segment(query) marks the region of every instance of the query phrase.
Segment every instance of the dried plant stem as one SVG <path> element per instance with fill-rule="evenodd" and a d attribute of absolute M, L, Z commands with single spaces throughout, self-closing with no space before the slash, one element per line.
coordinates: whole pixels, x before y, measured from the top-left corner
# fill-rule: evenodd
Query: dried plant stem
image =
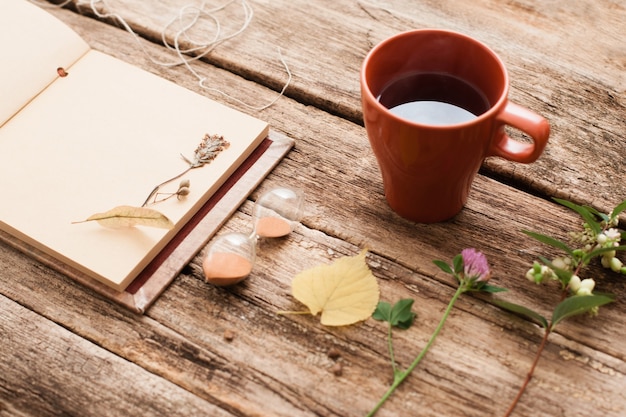
<path fill-rule="evenodd" d="M 524 394 L 527 387 L 533 376 L 536 367 L 547 343 L 548 338 L 551 332 L 552 325 L 545 329 L 544 336 L 538 349 L 533 362 L 529 371 L 526 376 L 526 377 L 515 398 L 510 405 L 504 416 L 505 417 L 509 417 L 511 416 L 519 401 Z"/>
<path fill-rule="evenodd" d="M 154 187 L 154 188 L 150 193 L 144 202 L 141 206 L 141 207 L 145 207 L 149 202 L 149 201 L 158 191 L 161 187 L 173 181 L 178 179 L 187 173 L 191 170 L 198 167 L 203 166 L 201 165 L 191 165 L 179 174 L 161 183 Z"/>
<path fill-rule="evenodd" d="M 281 315 L 311 315 L 311 312 L 309 311 L 277 311 L 276 314 Z"/>

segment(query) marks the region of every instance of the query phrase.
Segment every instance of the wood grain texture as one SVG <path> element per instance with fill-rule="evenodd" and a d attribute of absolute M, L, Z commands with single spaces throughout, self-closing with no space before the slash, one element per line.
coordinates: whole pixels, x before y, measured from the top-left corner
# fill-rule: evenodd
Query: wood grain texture
<path fill-rule="evenodd" d="M 3 319 L 0 323 L 0 328 L 3 339 L 0 350 L 2 356 L 0 378 L 3 388 L 0 415 L 12 415 L 16 413 L 23 415 L 97 415 L 104 416 L 133 415 L 156 416 L 160 415 L 183 416 L 207 414 L 219 416 L 233 415 L 219 407 L 197 397 L 166 380 L 161 378 L 77 335 L 0 295 L 0 313 Z"/>
<path fill-rule="evenodd" d="M 477 178 L 464 211 L 448 223 L 420 226 L 399 218 L 386 206 L 378 171 L 359 120 L 358 85 L 354 74 L 363 55 L 375 42 L 403 28 L 430 23 L 471 32 L 497 48 L 526 84 L 512 86 L 517 102 L 545 110 L 574 132 L 587 127 L 586 115 L 602 105 L 577 97 L 579 88 L 608 88 L 616 98 L 624 92 L 617 79 L 621 44 L 610 40 L 613 27 L 596 28 L 605 51 L 584 44 L 584 33 L 572 29 L 571 40 L 592 56 L 616 49 L 606 66 L 593 57 L 577 65 L 566 51 L 556 50 L 554 60 L 543 59 L 541 44 L 566 39 L 565 32 L 545 23 L 557 18 L 576 29 L 595 10 L 611 23 L 624 12 L 618 4 L 599 0 L 582 15 L 583 2 L 549 3 L 547 8 L 534 1 L 477 1 L 472 8 L 449 1 L 419 2 L 419 12 L 406 2 L 317 2 L 313 3 L 254 1 L 255 19 L 245 34 L 216 48 L 208 63 L 196 64 L 209 83 L 244 98 L 268 102 L 284 82 L 282 68 L 272 52 L 276 44 L 291 45 L 283 51 L 295 75 L 287 96 L 260 114 L 218 96 L 214 97 L 270 122 L 272 127 L 296 139 L 296 146 L 219 233 L 251 230 L 253 202 L 264 190 L 276 185 L 296 186 L 306 192 L 305 216 L 300 227 L 287 238 L 261 241 L 252 277 L 231 289 L 204 284 L 201 271 L 202 253 L 188 265 L 144 316 L 137 316 L 4 245 L 0 245 L 0 416 L 105 415 L 120 415 L 363 416 L 392 382 L 384 325 L 373 320 L 343 328 L 326 328 L 311 316 L 278 316 L 275 311 L 299 309 L 289 290 L 292 277 L 303 269 L 369 248 L 368 263 L 380 283 L 382 299 L 414 298 L 418 321 L 410 330 L 394 333 L 397 360 L 406 367 L 429 338 L 454 290 L 454 283 L 431 263 L 433 259 L 449 260 L 464 247 L 474 246 L 486 252 L 492 266 L 495 283 L 511 290 L 499 296 L 548 313 L 557 298 L 553 288 L 531 285 L 523 276 L 534 258 L 551 251 L 520 233 L 523 228 L 566 237 L 567 230 L 578 227 L 579 219 L 568 210 L 534 195 L 552 187 L 563 195 L 568 189 L 587 204 L 598 204 L 599 194 L 613 192 L 599 181 L 618 175 L 608 155 L 624 155 L 617 118 L 624 109 L 611 104 L 596 112 L 605 119 L 595 129 L 613 140 L 596 160 L 612 170 L 591 187 L 587 175 L 596 175 L 587 163 L 576 171 L 555 168 L 573 154 L 582 156 L 585 143 L 555 132 L 556 141 L 574 141 L 562 150 L 554 145 L 539 163 L 523 167 L 502 164 L 502 174 L 487 165 Z M 380 416 L 501 416 L 523 380 L 541 337 L 540 328 L 493 306 L 490 297 L 463 295 L 434 347 L 415 373 L 380 412 Z M 582 317 L 563 323 L 553 336 L 515 416 L 621 416 L 625 414 L 626 341 L 623 330 L 624 304 L 619 302 L 601 309 L 599 318 Z M 184 67 L 166 68 L 153 65 L 126 32 L 66 10 L 51 10 L 97 48 L 208 96 Z M 108 1 L 151 39 L 182 2 Z M 600 289 L 624 298 L 625 290 L 622 278 L 593 268 Z M 165 48 L 141 40 L 149 55 L 163 60 L 169 56 Z M 581 102 L 582 109 L 566 101 L 558 110 L 549 97 L 558 92 Z M 619 198 L 612 195 L 598 206 L 612 205 Z"/>
<path fill-rule="evenodd" d="M 453 0 L 437 1 L 315 1 L 253 1 L 254 18 L 249 28 L 241 35 L 219 46 L 207 57 L 206 61 L 277 90 L 284 84 L 285 76 L 276 51 L 280 47 L 295 77 L 286 95 L 302 102 L 361 124 L 358 72 L 363 59 L 373 45 L 398 32 L 415 28 L 438 27 L 458 31 L 474 37 L 490 46 L 507 64 L 511 81 L 510 99 L 545 116 L 552 125 L 551 139 L 544 154 L 536 164 L 522 165 L 495 158 L 488 159 L 483 166 L 486 172 L 519 187 L 526 187 L 543 195 L 552 195 L 591 205 L 606 211 L 626 197 L 623 178 L 626 161 L 626 142 L 622 139 L 626 125 L 626 46 L 616 41 L 626 29 L 626 6 L 612 0 L 600 0 L 592 3 L 581 0 L 567 2 L 530 0 L 508 1 L 482 0 L 459 4 Z M 106 11 L 120 14 L 136 31 L 160 43 L 162 31 L 173 37 L 176 26 L 166 26 L 188 2 L 183 0 L 173 0 L 157 5 L 140 1 L 109 0 Z M 234 5 L 218 16 L 232 25 L 242 21 L 241 9 Z M 524 141 L 520 133 L 511 130 L 512 136 Z M 89 15 L 90 9 L 83 6 L 79 9 Z"/>

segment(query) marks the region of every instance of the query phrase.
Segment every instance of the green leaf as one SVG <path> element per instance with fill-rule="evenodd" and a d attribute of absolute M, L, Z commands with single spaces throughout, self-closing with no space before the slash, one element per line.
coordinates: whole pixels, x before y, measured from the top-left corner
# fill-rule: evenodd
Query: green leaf
<path fill-rule="evenodd" d="M 553 313 L 552 320 L 552 328 L 554 328 L 558 323 L 567 318 L 587 312 L 591 311 L 592 309 L 609 303 L 614 301 L 615 297 L 611 295 L 592 295 L 571 296 L 565 299 L 565 300 L 558 304 Z"/>
<path fill-rule="evenodd" d="M 486 285 L 479 286 L 477 289 L 482 292 L 491 293 L 505 292 L 509 290 L 508 289 L 491 285 L 489 284 L 484 284 Z"/>
<path fill-rule="evenodd" d="M 607 252 L 618 251 L 626 251 L 626 246 L 622 245 L 622 246 L 613 247 L 597 249 L 593 251 L 588 253 L 582 258 L 582 262 L 585 263 L 589 262 L 591 259 L 602 254 Z"/>
<path fill-rule="evenodd" d="M 524 316 L 539 324 L 546 329 L 548 328 L 548 324 L 547 319 L 538 313 L 523 306 L 505 301 L 501 300 L 494 300 L 494 304 L 510 312 Z"/>
<path fill-rule="evenodd" d="M 557 248 L 562 250 L 566 252 L 573 257 L 573 251 L 568 245 L 561 241 L 556 239 L 539 233 L 523 230 L 522 232 L 531 237 L 541 242 Z"/>
<path fill-rule="evenodd" d="M 402 329 L 408 329 L 412 324 L 416 315 L 411 309 L 414 302 L 414 299 L 402 299 L 395 304 L 391 310 L 391 316 L 390 325 L 398 327 Z"/>
<path fill-rule="evenodd" d="M 611 212 L 610 217 L 613 218 L 617 216 L 622 212 L 626 210 L 626 200 L 625 200 L 619 204 L 619 205 L 615 207 L 613 211 Z"/>
<path fill-rule="evenodd" d="M 384 301 L 380 301 L 377 306 L 372 316 L 373 319 L 381 321 L 385 321 L 390 322 L 391 318 L 391 307 L 390 303 Z"/>
<path fill-rule="evenodd" d="M 410 311 L 415 300 L 411 299 L 403 299 L 399 301 L 392 307 L 390 303 L 383 301 L 379 302 L 371 318 L 381 321 L 389 322 L 390 325 L 403 329 L 408 329 L 412 324 L 416 315 L 416 314 Z"/>
<path fill-rule="evenodd" d="M 586 209 L 591 213 L 602 220 L 606 222 L 608 222 L 610 218 L 607 214 L 602 213 L 596 209 L 592 207 L 585 206 Z"/>
<path fill-rule="evenodd" d="M 433 263 L 439 267 L 442 271 L 449 274 L 453 274 L 453 271 L 449 265 L 443 261 L 439 260 L 434 260 Z"/>
<path fill-rule="evenodd" d="M 614 301 L 616 298 L 616 296 L 615 295 L 611 293 L 595 291 L 593 294 L 595 296 L 602 296 L 610 298 Z"/>
<path fill-rule="evenodd" d="M 589 226 L 596 234 L 600 233 L 602 229 L 600 225 L 588 207 L 582 206 L 563 199 L 553 198 L 556 202 L 573 210 L 577 212 L 585 221 Z"/>
<path fill-rule="evenodd" d="M 454 272 L 458 274 L 459 273 L 463 272 L 464 268 L 464 264 L 462 255 L 458 253 L 458 255 L 454 257 L 453 262 L 454 268 Z"/>

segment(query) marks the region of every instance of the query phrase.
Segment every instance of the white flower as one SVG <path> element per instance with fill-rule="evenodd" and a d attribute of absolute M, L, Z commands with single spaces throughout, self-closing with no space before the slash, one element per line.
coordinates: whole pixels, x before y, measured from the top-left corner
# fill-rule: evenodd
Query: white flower
<path fill-rule="evenodd" d="M 585 279 L 580 282 L 580 287 L 576 292 L 577 295 L 591 295 L 593 290 L 595 286 L 595 281 L 592 279 Z"/>
<path fill-rule="evenodd" d="M 558 257 L 560 258 L 555 258 L 552 262 L 552 264 L 555 268 L 563 270 L 567 270 L 570 269 L 571 264 L 571 260 L 569 258 L 565 257 Z"/>
<path fill-rule="evenodd" d="M 573 275 L 570 279 L 569 283 L 569 287 L 572 292 L 575 293 L 580 289 L 581 284 L 581 280 L 577 275 Z"/>
<path fill-rule="evenodd" d="M 618 241 L 621 239 L 621 235 L 618 229 L 612 228 L 604 232 L 604 235 L 610 240 L 614 241 Z"/>
<path fill-rule="evenodd" d="M 543 265 L 541 268 L 542 281 L 548 279 L 556 279 L 557 276 L 556 275 L 552 269 L 547 266 Z"/>

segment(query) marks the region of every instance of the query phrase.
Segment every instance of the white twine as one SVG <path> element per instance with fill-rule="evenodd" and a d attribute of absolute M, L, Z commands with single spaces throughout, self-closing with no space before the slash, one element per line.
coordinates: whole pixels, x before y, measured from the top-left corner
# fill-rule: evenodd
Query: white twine
<path fill-rule="evenodd" d="M 206 9 L 206 2 L 202 2 L 200 6 L 191 4 L 181 7 L 173 18 L 165 24 L 161 32 L 161 39 L 164 46 L 175 54 L 177 59 L 168 62 L 160 61 L 151 56 L 141 41 L 139 35 L 135 32 L 121 15 L 112 11 L 106 0 L 89 0 L 89 6 L 94 14 L 100 19 L 114 19 L 129 33 L 133 36 L 142 51 L 147 58 L 156 65 L 167 67 L 182 65 L 198 80 L 198 84 L 202 89 L 219 94 L 250 109 L 261 111 L 271 106 L 283 96 L 292 79 L 292 75 L 279 47 L 278 52 L 280 61 L 286 71 L 288 78 L 278 96 L 266 104 L 258 106 L 249 104 L 217 88 L 206 85 L 206 77 L 201 76 L 190 64 L 206 56 L 218 45 L 243 33 L 248 27 L 254 14 L 252 9 L 246 0 L 239 1 L 245 16 L 241 24 L 232 34 L 223 34 L 221 22 L 216 14 L 237 1 L 231 0 L 222 5 L 210 9 Z M 197 29 L 204 19 L 208 19 L 214 29 L 212 36 L 205 40 L 194 40 L 191 35 L 192 29 Z M 175 30 L 171 45 L 167 40 L 166 33 L 177 23 L 181 29 Z M 73 1 L 69 0 L 55 5 L 47 3 L 43 4 L 36 0 L 31 0 L 38 4 L 44 5 L 48 7 L 62 7 L 69 4 Z M 190 47 L 186 49 L 180 48 L 181 41 L 188 43 Z M 79 2 L 75 5 L 78 7 L 85 3 Z M 101 6 L 100 11 L 97 6 L 99 2 Z M 206 31 L 210 35 L 211 31 Z"/>
<path fill-rule="evenodd" d="M 63 7 L 71 3 L 73 1 L 71 0 L 67 0 L 62 3 L 58 4 L 42 3 L 40 1 L 36 0 L 31 0 L 32 2 L 37 4 L 42 7 L 46 8 L 50 8 Z"/>

